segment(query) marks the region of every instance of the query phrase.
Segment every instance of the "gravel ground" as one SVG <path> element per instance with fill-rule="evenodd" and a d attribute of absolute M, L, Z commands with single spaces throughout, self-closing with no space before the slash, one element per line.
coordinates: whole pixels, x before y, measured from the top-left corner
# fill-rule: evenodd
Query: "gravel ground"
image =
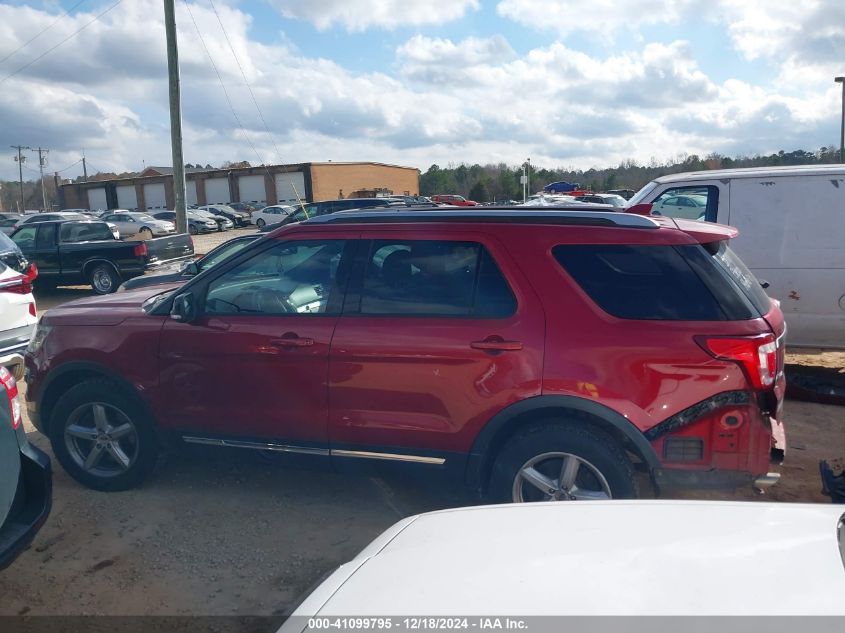
<path fill-rule="evenodd" d="M 414 513 L 473 503 L 464 493 L 439 481 L 416 481 L 394 476 L 367 477 L 336 473 L 291 455 L 270 463 L 252 451 L 191 446 L 169 456 L 143 488 L 119 493 L 100 493 L 84 489 L 69 478 L 54 460 L 54 502 L 52 515 L 28 551 L 0 576 L 0 615 L 268 615 L 284 612 L 316 579 L 352 557 L 373 538 L 397 520 Z M 820 494 L 818 459 L 845 456 L 845 408 L 790 400 L 785 407 L 789 450 L 781 482 L 762 497 L 747 489 L 733 493 L 685 494 L 684 498 L 830 502 Z M 845 368 L 845 354 L 813 351 L 788 356 L 791 363 Z M 90 294 L 88 288 L 69 288 L 38 295 L 39 310 Z M 241 231 L 195 237 L 196 252 L 205 252 L 221 239 Z M 51 454 L 48 442 L 25 421 L 31 442 Z"/>

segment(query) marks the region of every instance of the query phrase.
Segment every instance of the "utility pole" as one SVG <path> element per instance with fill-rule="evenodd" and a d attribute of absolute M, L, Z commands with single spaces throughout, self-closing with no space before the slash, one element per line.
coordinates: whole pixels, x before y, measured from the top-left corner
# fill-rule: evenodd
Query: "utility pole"
<path fill-rule="evenodd" d="M 88 178 L 87 169 L 86 158 L 84 154 L 84 149 L 83 152 L 82 159 L 83 173 L 83 177 L 85 182 L 87 182 Z"/>
<path fill-rule="evenodd" d="M 23 186 L 22 167 L 24 162 L 26 161 L 26 157 L 21 155 L 22 150 L 31 150 L 31 148 L 27 146 L 11 146 L 12 148 L 17 150 L 17 156 L 15 159 L 19 165 L 19 192 L 20 196 L 19 205 L 19 212 L 23 215 L 25 208 Z"/>
<path fill-rule="evenodd" d="M 835 82 L 842 84 L 842 108 L 841 117 L 840 140 L 840 156 L 839 154 L 840 163 L 845 163 L 845 76 L 835 77 Z"/>
<path fill-rule="evenodd" d="M 187 233 L 186 187 L 183 158 L 180 83 L 178 57 L 178 48 L 175 18 L 174 0 L 163 0 L 164 6 L 167 48 L 171 134 L 172 157 L 173 163 L 173 185 L 177 231 L 181 233 Z"/>
<path fill-rule="evenodd" d="M 531 195 L 530 176 L 530 158 L 531 157 L 527 158 L 527 190 L 529 195 Z"/>
<path fill-rule="evenodd" d="M 42 192 L 42 211 L 47 211 L 46 191 L 44 183 L 44 167 L 47 161 L 46 155 L 51 150 L 39 148 L 37 150 L 39 159 L 40 181 Z"/>

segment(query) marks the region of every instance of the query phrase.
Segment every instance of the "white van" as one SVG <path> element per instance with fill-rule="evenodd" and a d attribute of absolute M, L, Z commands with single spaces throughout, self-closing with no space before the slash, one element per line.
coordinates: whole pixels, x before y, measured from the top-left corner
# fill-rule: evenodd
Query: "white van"
<path fill-rule="evenodd" d="M 627 204 L 653 203 L 652 213 L 681 218 L 698 219 L 732 225 L 741 231 L 739 237 L 732 241 L 732 247 L 759 279 L 768 283 L 768 295 L 780 300 L 788 325 L 788 345 L 845 349 L 845 165 L 826 165 L 718 170 L 672 174 L 654 180 L 641 189 Z"/>

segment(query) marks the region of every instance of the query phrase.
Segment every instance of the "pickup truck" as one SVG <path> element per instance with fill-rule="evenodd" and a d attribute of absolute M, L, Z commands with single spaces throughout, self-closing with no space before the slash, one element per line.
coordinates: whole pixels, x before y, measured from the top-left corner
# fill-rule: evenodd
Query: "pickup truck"
<path fill-rule="evenodd" d="M 89 282 L 95 292 L 102 295 L 115 292 L 123 280 L 139 276 L 164 264 L 191 257 L 194 253 L 192 240 L 188 234 L 178 234 L 137 242 L 125 242 L 115 239 L 110 226 L 105 221 L 52 221 L 26 225 L 19 228 L 10 236 L 28 260 L 35 262 L 38 268 L 39 282 L 55 285 L 74 285 Z"/>

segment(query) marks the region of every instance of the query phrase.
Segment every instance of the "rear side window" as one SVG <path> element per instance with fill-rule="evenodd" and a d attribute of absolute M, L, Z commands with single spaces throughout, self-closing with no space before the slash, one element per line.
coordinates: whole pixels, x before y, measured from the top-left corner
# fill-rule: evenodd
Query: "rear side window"
<path fill-rule="evenodd" d="M 55 246 L 56 238 L 56 224 L 46 224 L 39 227 L 36 235 L 35 246 L 37 248 L 51 248 Z"/>
<path fill-rule="evenodd" d="M 553 249 L 554 257 L 585 291 L 602 309 L 616 317 L 627 319 L 716 321 L 749 319 L 759 315 L 731 283 L 712 269 L 713 265 L 702 246 L 632 245 L 560 245 Z"/>
<path fill-rule="evenodd" d="M 727 244 L 727 240 L 706 245 L 706 252 L 711 256 L 712 260 L 718 267 L 739 289 L 760 315 L 768 314 L 771 304 L 770 299 L 761 286 L 759 281 Z"/>
<path fill-rule="evenodd" d="M 65 243 L 72 242 L 80 242 L 104 240 L 112 240 L 113 236 L 110 229 L 106 223 L 88 223 L 82 224 L 66 223 L 61 225 L 60 236 L 60 240 Z"/>
<path fill-rule="evenodd" d="M 481 244 L 474 242 L 433 241 L 423 240 L 378 240 L 373 242 L 367 259 L 361 295 L 360 313 L 371 315 L 397 315 L 494 318 L 505 318 L 516 311 L 516 299 L 494 260 Z"/>

